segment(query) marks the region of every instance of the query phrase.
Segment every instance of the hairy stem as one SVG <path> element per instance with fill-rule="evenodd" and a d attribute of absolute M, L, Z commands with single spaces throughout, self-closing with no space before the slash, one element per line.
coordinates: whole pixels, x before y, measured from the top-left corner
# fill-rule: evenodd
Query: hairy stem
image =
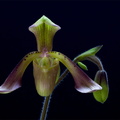
<path fill-rule="evenodd" d="M 44 99 L 42 111 L 40 118 L 40 120 L 46 120 L 47 114 L 47 113 L 49 106 L 51 95 L 44 98 Z"/>

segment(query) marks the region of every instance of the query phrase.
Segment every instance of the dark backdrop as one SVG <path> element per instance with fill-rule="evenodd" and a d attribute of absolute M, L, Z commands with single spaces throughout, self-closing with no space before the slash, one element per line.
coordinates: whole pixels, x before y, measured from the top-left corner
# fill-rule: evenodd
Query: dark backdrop
<path fill-rule="evenodd" d="M 36 42 L 33 34 L 28 31 L 28 27 L 41 17 L 43 15 L 45 15 L 51 19 L 52 21 L 61 26 L 62 30 L 58 31 L 54 38 L 53 49 L 54 50 L 61 52 L 65 54 L 72 59 L 79 54 L 84 51 L 98 45 L 103 45 L 103 47 L 99 53 L 97 54 L 101 59 L 108 74 L 109 80 L 110 92 L 108 100 L 103 104 L 96 102 L 91 94 L 82 94 L 78 92 L 74 89 L 74 82 L 72 76 L 69 74 L 64 80 L 56 89 L 53 94 L 48 114 L 48 119 L 94 119 L 120 119 L 120 96 L 120 77 L 119 63 L 120 59 L 119 55 L 120 49 L 120 2 L 118 1 L 71 1 L 44 1 L 0 1 L 0 83 L 2 84 L 5 79 L 14 67 L 19 61 L 23 56 L 29 52 L 36 50 Z M 22 120 L 27 119 L 38 120 L 42 106 L 43 98 L 38 95 L 35 89 L 33 76 L 32 73 L 32 64 L 30 64 L 25 73 L 22 82 L 23 86 L 19 89 L 9 94 L 4 95 L 0 94 L 0 119 L 18 119 Z M 91 63 L 85 62 L 88 66 L 89 71 L 86 73 L 93 79 L 96 72 L 97 67 Z M 65 66 L 61 66 L 63 71 Z"/>

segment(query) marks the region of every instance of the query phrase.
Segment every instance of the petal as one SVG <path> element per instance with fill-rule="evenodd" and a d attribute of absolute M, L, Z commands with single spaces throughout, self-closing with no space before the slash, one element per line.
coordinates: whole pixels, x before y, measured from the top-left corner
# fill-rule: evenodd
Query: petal
<path fill-rule="evenodd" d="M 73 77 L 75 82 L 75 86 L 76 90 L 82 93 L 86 93 L 93 92 L 93 91 L 102 89 L 100 85 L 99 85 L 90 78 L 73 62 L 67 57 L 61 53 L 57 52 L 49 52 L 48 54 L 52 57 L 56 58 L 66 66 L 71 73 Z"/>
<path fill-rule="evenodd" d="M 96 82 L 100 85 L 102 86 L 102 90 L 97 91 L 93 92 L 93 95 L 95 99 L 99 102 L 103 103 L 107 100 L 109 92 L 108 80 L 107 73 L 105 70 L 99 70 L 96 74 L 95 78 L 95 82 Z"/>
<path fill-rule="evenodd" d="M 40 53 L 36 51 L 37 52 L 32 52 L 28 54 L 24 57 L 23 58 L 17 65 L 9 75 L 5 81 L 0 87 L 0 93 L 6 94 L 4 93 L 9 93 L 19 88 L 20 86 L 21 88 L 21 79 L 25 70 L 30 63 L 30 62 L 34 60 L 35 58 L 40 56 Z"/>
<path fill-rule="evenodd" d="M 42 57 L 44 58 L 39 58 L 41 59 L 37 61 L 37 60 L 36 58 L 33 62 L 33 68 L 34 68 L 33 70 L 35 82 L 36 88 L 37 91 L 40 96 L 49 96 L 53 91 L 56 85 L 56 80 L 58 79 L 60 70 L 59 61 L 52 58 L 52 59 L 48 57 Z"/>
<path fill-rule="evenodd" d="M 53 38 L 55 34 L 60 28 L 61 27 L 57 25 L 50 20 L 50 19 L 43 15 L 41 18 L 32 25 L 29 27 L 29 29 L 35 36 L 37 41 L 37 45 L 38 51 L 46 50 L 47 51 L 51 51 L 52 49 L 52 44 Z"/>

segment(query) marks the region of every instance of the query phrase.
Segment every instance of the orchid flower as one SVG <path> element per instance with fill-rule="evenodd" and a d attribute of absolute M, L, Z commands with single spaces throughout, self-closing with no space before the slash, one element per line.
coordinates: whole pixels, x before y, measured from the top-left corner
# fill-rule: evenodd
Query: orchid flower
<path fill-rule="evenodd" d="M 26 69 L 31 62 L 33 62 L 33 74 L 34 76 L 36 89 L 39 95 L 42 96 L 49 96 L 53 91 L 57 84 L 58 80 L 60 76 L 60 62 L 65 65 L 65 66 L 69 71 L 72 75 L 75 82 L 75 89 L 80 92 L 83 93 L 88 93 L 93 92 L 98 90 L 102 90 L 102 87 L 88 76 L 79 66 L 80 66 L 84 68 L 85 68 L 85 64 L 84 66 L 80 61 L 80 59 L 83 60 L 84 58 L 88 58 L 87 54 L 81 54 L 78 60 L 79 62 L 78 61 L 79 67 L 78 65 L 65 55 L 61 53 L 56 51 L 52 51 L 52 48 L 53 38 L 56 32 L 61 29 L 60 26 L 59 26 L 54 23 L 48 18 L 46 16 L 42 16 L 41 18 L 32 25 L 29 28 L 30 31 L 35 35 L 37 43 L 37 50 L 39 51 L 34 51 L 29 53 L 22 58 L 22 59 L 16 66 L 10 74 L 5 81 L 0 87 L 0 93 L 6 94 L 4 93 L 9 93 L 21 87 L 21 83 L 22 77 Z"/>

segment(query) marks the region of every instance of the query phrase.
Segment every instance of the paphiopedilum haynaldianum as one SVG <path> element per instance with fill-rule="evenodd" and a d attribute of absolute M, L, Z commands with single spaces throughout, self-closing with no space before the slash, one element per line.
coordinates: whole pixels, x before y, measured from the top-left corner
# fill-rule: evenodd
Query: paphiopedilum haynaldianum
<path fill-rule="evenodd" d="M 44 96 L 49 96 L 53 91 L 56 85 L 60 75 L 60 69 L 59 62 L 63 63 L 72 75 L 74 79 L 75 83 L 75 86 L 76 90 L 82 93 L 86 93 L 93 92 L 99 90 L 99 91 L 103 91 L 102 87 L 101 86 L 100 87 L 101 83 L 93 81 L 90 77 L 86 76 L 88 75 L 82 71 L 76 64 L 77 63 L 83 68 L 87 67 L 80 62 L 80 61 L 90 59 L 91 56 L 94 56 L 101 47 L 101 46 L 96 47 L 89 50 L 81 54 L 75 58 L 74 62 L 68 58 L 68 57 L 61 53 L 60 52 L 52 51 L 52 46 L 53 38 L 55 34 L 60 28 L 59 26 L 54 23 L 49 19 L 45 16 L 42 16 L 39 20 L 29 27 L 29 30 L 35 35 L 37 43 L 37 49 L 38 51 L 31 52 L 26 55 L 23 58 L 17 65 L 10 74 L 5 81 L 0 87 L 0 93 L 6 94 L 4 93 L 9 93 L 21 87 L 21 80 L 24 73 L 28 65 L 33 61 L 33 72 L 35 81 L 36 89 L 39 95 Z M 101 94 L 97 95 L 101 97 Z"/>

